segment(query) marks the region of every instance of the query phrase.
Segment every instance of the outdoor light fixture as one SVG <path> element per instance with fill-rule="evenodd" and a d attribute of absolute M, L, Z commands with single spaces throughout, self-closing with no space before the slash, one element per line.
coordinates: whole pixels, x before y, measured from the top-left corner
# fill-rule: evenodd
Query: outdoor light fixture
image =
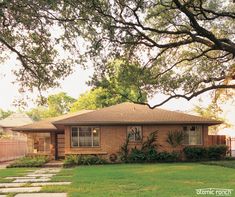
<path fill-rule="evenodd" d="M 93 133 L 96 133 L 97 132 L 96 129 L 93 129 Z"/>

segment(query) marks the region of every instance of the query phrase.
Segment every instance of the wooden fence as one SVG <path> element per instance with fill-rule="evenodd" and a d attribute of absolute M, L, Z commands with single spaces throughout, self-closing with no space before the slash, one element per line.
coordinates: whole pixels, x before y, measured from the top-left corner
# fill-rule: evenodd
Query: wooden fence
<path fill-rule="evenodd" d="M 26 155 L 27 153 L 27 141 L 25 140 L 6 139 L 0 139 L 0 162 L 9 161 Z"/>
<path fill-rule="evenodd" d="M 208 144 L 211 145 L 217 145 L 224 144 L 225 146 L 226 142 L 226 136 L 224 135 L 208 135 Z"/>

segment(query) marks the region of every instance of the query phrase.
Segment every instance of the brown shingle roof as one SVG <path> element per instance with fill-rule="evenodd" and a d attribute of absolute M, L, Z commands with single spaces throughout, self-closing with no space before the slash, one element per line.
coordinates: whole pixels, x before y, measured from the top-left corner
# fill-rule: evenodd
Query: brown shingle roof
<path fill-rule="evenodd" d="M 219 124 L 222 122 L 214 120 L 192 115 L 182 113 L 173 111 L 165 110 L 159 108 L 151 109 L 148 106 L 144 105 L 129 103 L 120 104 L 98 110 L 84 114 L 79 115 L 53 122 L 53 124 L 58 125 L 98 125 L 121 124 L 193 124 L 203 124 L 212 125 Z"/>
<path fill-rule="evenodd" d="M 50 131 L 57 130 L 57 129 L 52 123 L 52 122 L 61 120 L 75 116 L 86 113 L 93 111 L 91 110 L 81 110 L 81 111 L 73 113 L 71 113 L 63 115 L 56 117 L 50 118 L 43 120 L 35 122 L 31 124 L 29 124 L 19 127 L 14 128 L 13 130 L 16 131 Z"/>
<path fill-rule="evenodd" d="M 32 119 L 30 117 L 23 113 L 14 113 L 10 115 L 7 118 L 0 120 L 0 127 L 11 127 L 9 128 L 21 126 L 28 124 L 33 123 Z"/>

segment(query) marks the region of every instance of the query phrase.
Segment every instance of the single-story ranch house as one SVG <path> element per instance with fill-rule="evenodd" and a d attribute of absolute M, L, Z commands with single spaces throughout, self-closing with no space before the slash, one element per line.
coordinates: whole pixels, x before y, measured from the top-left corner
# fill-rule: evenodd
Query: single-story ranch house
<path fill-rule="evenodd" d="M 28 144 L 29 154 L 43 154 L 48 155 L 55 160 L 69 154 L 87 154 L 102 155 L 108 157 L 112 154 L 117 154 L 123 144 L 128 136 L 130 137 L 130 145 L 134 147 L 139 147 L 144 139 L 152 132 L 158 131 L 158 137 L 157 142 L 162 150 L 163 151 L 172 151 L 172 147 L 166 142 L 168 131 L 184 131 L 185 133 L 184 146 L 208 146 L 219 142 L 212 140 L 208 133 L 208 126 L 220 124 L 222 122 L 214 120 L 192 115 L 156 108 L 152 109 L 145 105 L 129 103 L 120 104 L 93 111 L 85 110 L 75 113 L 40 121 L 13 129 L 15 130 L 26 133 L 28 137 Z"/>

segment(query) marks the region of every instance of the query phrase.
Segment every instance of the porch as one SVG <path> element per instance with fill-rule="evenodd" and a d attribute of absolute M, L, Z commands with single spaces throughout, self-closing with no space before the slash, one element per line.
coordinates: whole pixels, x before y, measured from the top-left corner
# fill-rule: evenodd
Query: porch
<path fill-rule="evenodd" d="M 64 151 L 65 145 L 64 147 L 65 141 L 64 132 L 62 131 L 58 132 L 54 131 L 43 131 L 38 132 L 26 132 L 27 136 L 27 143 L 28 155 L 42 155 L 49 156 L 52 160 L 56 159 L 57 160 L 63 158 L 64 158 L 65 154 L 65 149 Z"/>

